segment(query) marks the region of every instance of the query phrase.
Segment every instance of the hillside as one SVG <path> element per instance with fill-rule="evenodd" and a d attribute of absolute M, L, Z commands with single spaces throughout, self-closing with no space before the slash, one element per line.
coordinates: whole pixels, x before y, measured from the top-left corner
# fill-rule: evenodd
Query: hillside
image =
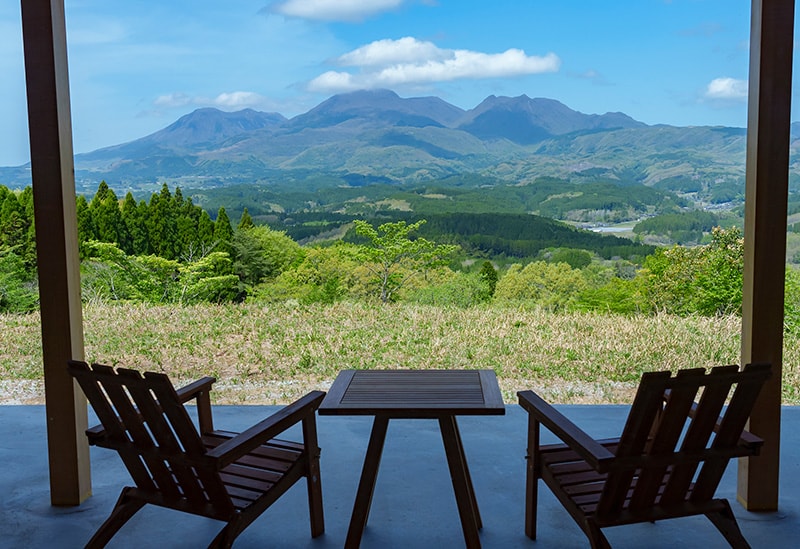
<path fill-rule="evenodd" d="M 388 307 L 344 302 L 330 305 L 257 304 L 178 306 L 88 304 L 84 311 L 87 359 L 160 368 L 178 385 L 209 374 L 209 357 L 214 357 L 213 374 L 219 379 L 214 392 L 217 404 L 272 404 L 288 402 L 312 389 L 326 389 L 339 370 L 352 367 L 457 368 L 482 367 L 496 369 L 506 401 L 515 402 L 515 392 L 521 388 L 536 389 L 556 403 L 629 403 L 641 371 L 659 364 L 682 369 L 737 361 L 740 319 L 734 316 L 684 317 L 662 314 L 657 317 L 603 314 L 553 313 L 535 309 L 484 307 L 467 309 L 398 304 Z M 0 348 L 7 349 L 5 383 L 0 382 L 0 404 L 42 402 L 40 326 L 38 313 L 26 315 L 0 315 Z M 784 404 L 798 404 L 796 365 L 800 356 L 800 338 L 791 334 L 786 341 Z M 598 377 L 598 365 L 604 366 Z"/>

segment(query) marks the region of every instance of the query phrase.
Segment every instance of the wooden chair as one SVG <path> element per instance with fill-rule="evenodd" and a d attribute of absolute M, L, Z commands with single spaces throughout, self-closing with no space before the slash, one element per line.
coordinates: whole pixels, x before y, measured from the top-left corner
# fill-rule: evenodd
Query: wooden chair
<path fill-rule="evenodd" d="M 727 499 L 714 499 L 715 492 L 730 459 L 758 454 L 763 441 L 743 429 L 764 381 L 770 374 L 770 365 L 747 365 L 741 372 L 736 365 L 713 368 L 707 375 L 702 368 L 679 371 L 673 378 L 669 372 L 644 373 L 620 439 L 594 440 L 532 391 L 518 392 L 519 404 L 529 413 L 526 497 L 526 535 L 535 540 L 538 478 L 544 481 L 588 537 L 593 548 L 610 546 L 600 528 L 702 514 L 706 515 L 733 547 L 750 547 L 740 531 Z M 540 423 L 557 436 L 564 444 L 539 445 Z M 693 402 L 702 387 L 699 403 Z M 724 406 L 733 386 L 728 405 Z"/>
<path fill-rule="evenodd" d="M 176 391 L 166 375 L 149 372 L 142 375 L 137 371 L 75 361 L 70 361 L 67 368 L 79 383 L 102 424 L 86 431 L 90 445 L 112 449 L 118 451 L 136 486 L 124 488 L 111 514 L 90 540 L 86 547 L 103 547 L 136 512 L 148 503 L 216 519 L 227 523 L 209 547 L 230 547 L 234 540 L 247 526 L 302 477 L 306 476 L 312 537 L 323 534 L 324 525 L 315 413 L 324 395 L 321 391 L 311 392 L 240 434 L 214 429 L 209 394 L 214 378 L 206 377 Z M 273 438 L 291 426 L 302 422 L 303 444 Z M 184 403 L 196 398 L 199 433 L 185 408 Z"/>

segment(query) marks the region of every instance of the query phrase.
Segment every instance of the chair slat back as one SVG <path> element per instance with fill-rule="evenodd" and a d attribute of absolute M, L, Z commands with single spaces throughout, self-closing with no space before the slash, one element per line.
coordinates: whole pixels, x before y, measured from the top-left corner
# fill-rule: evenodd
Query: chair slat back
<path fill-rule="evenodd" d="M 213 507 L 223 514 L 233 511 L 233 505 L 213 464 L 206 456 L 206 450 L 196 428 L 167 376 L 163 374 L 148 372 L 143 376 L 138 371 L 93 364 L 71 361 L 68 369 L 79 383 L 106 431 L 100 436 L 90 436 L 91 443 L 118 451 L 137 486 L 144 491 L 158 492 L 168 500 L 184 500 L 188 507 Z"/>
<path fill-rule="evenodd" d="M 676 504 L 687 500 L 704 501 L 712 498 L 730 459 L 744 454 L 739 441 L 760 389 L 769 375 L 770 365 L 747 365 L 741 372 L 736 365 L 713 368 L 708 374 L 702 368 L 682 370 L 674 378 L 667 372 L 644 373 L 621 437 L 618 450 L 597 509 L 598 516 L 612 517 L 623 511 L 639 512 L 658 505 Z M 701 391 L 699 403 L 695 405 L 695 400 Z M 716 434 L 713 430 L 721 417 Z M 729 405 L 724 404 L 730 395 Z"/>

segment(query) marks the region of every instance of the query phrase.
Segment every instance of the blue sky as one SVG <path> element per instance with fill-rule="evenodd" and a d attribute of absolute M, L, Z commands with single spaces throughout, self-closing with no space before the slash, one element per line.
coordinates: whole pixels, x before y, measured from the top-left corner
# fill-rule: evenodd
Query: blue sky
<path fill-rule="evenodd" d="M 621 111 L 647 124 L 745 126 L 750 2 L 726 0 L 435 0 L 175 0 L 66 0 L 74 148 L 77 153 L 129 141 L 156 131 L 198 107 L 214 106 L 224 110 L 251 108 L 293 116 L 306 111 L 333 94 L 363 88 L 391 88 L 403 97 L 435 95 L 464 109 L 473 108 L 489 95 L 548 97 L 587 114 Z M 0 3 L 0 166 L 17 165 L 29 160 L 24 74 L 19 1 Z"/>

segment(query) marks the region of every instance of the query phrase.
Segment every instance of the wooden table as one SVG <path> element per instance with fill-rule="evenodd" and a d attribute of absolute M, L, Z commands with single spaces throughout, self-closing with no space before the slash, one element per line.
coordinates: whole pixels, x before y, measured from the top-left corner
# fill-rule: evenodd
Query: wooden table
<path fill-rule="evenodd" d="M 492 370 L 346 370 L 339 373 L 318 410 L 320 415 L 375 415 L 345 545 L 346 548 L 357 548 L 366 525 L 388 425 L 389 419 L 438 419 L 467 548 L 480 546 L 478 531 L 482 526 L 475 495 L 455 415 L 503 415 L 505 408 L 495 374 Z"/>

